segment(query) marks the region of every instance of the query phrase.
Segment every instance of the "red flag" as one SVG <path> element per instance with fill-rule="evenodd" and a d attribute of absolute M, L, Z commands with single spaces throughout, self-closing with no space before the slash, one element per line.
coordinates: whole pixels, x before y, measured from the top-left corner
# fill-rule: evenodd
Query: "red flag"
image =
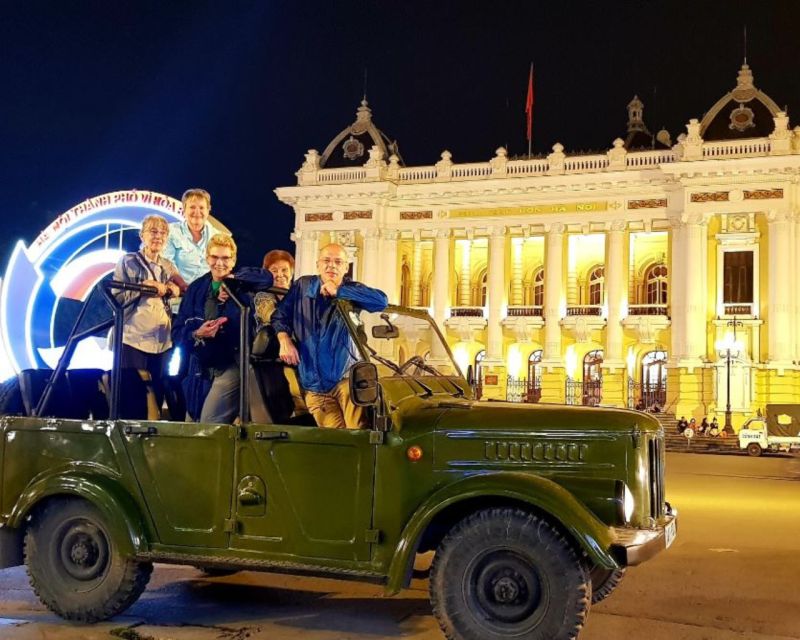
<path fill-rule="evenodd" d="M 527 139 L 530 145 L 532 138 L 532 115 L 534 102 L 533 79 L 533 65 L 531 64 L 529 75 L 529 79 L 527 92 L 526 105 L 525 111 L 527 120 Z"/>

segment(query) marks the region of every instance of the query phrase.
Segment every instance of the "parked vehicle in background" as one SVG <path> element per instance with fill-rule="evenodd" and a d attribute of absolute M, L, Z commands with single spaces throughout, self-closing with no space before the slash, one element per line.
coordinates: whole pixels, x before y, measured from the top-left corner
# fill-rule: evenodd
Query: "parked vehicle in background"
<path fill-rule="evenodd" d="M 738 436 L 740 449 L 746 449 L 748 454 L 752 456 L 759 456 L 766 452 L 782 452 L 800 451 L 800 404 L 772 404 L 766 406 L 766 415 L 760 415 L 748 420 L 739 431 Z"/>

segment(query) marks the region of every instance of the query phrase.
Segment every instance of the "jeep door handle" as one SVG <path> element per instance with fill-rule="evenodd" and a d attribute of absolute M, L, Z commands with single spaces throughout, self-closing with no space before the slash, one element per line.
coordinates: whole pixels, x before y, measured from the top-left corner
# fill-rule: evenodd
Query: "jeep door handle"
<path fill-rule="evenodd" d="M 255 440 L 285 440 L 289 438 L 289 433 L 285 431 L 276 432 L 268 431 L 256 431 L 255 434 Z"/>
<path fill-rule="evenodd" d="M 252 505 L 256 505 L 261 504 L 262 500 L 262 496 L 256 491 L 250 488 L 246 488 L 239 491 L 238 498 L 240 504 L 247 506 Z"/>
<path fill-rule="evenodd" d="M 156 427 L 152 426 L 130 425 L 126 425 L 124 428 L 124 434 L 127 435 L 152 436 L 158 435 L 158 431 Z"/>

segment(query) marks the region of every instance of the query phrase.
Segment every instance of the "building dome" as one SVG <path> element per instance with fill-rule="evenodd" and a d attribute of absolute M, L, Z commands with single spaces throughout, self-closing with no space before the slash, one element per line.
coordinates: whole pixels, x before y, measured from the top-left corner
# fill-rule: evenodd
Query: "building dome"
<path fill-rule="evenodd" d="M 322 155 L 320 163 L 320 168 L 335 168 L 357 166 L 363 166 L 369 157 L 369 150 L 375 145 L 383 151 L 383 157 L 388 159 L 392 154 L 397 155 L 400 163 L 402 162 L 396 141 L 392 140 L 377 127 L 372 120 L 372 113 L 365 97 L 357 110 L 356 120 L 337 135 L 327 146 Z"/>
<path fill-rule="evenodd" d="M 736 87 L 719 99 L 705 115 L 700 124 L 700 134 L 704 140 L 719 140 L 762 137 L 768 136 L 774 129 L 773 117 L 781 110 L 777 104 L 768 96 L 754 86 L 752 72 L 746 61 L 739 70 Z"/>

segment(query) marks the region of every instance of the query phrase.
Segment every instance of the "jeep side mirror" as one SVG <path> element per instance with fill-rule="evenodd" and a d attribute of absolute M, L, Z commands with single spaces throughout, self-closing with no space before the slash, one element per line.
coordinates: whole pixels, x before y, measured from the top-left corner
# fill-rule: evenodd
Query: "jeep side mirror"
<path fill-rule="evenodd" d="M 393 339 L 399 337 L 399 331 L 397 327 L 393 325 L 377 325 L 372 327 L 372 337 L 380 339 Z"/>
<path fill-rule="evenodd" d="M 353 403 L 359 406 L 370 406 L 375 404 L 378 398 L 378 377 L 377 368 L 374 363 L 364 362 L 358 362 L 351 368 L 349 376 L 350 395 Z"/>

